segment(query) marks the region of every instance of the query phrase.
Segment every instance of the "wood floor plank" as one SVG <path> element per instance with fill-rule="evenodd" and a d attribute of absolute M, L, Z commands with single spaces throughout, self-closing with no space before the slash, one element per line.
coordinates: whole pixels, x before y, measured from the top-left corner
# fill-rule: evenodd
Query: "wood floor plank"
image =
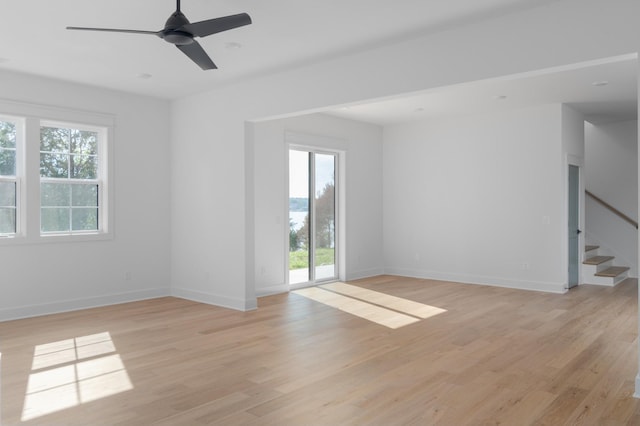
<path fill-rule="evenodd" d="M 577 425 L 640 425 L 640 402 L 632 397 L 638 365 L 637 279 L 628 279 L 614 287 L 581 285 L 562 295 L 389 276 L 380 276 L 343 284 L 327 285 L 317 297 L 317 290 L 259 298 L 259 310 L 240 312 L 169 297 L 41 317 L 0 323 L 0 424 L 5 425 L 383 425 Z M 397 313 L 414 319 L 406 322 L 393 319 Z M 322 303 L 325 299 L 341 309 Z M 315 300 L 303 296 L 316 294 Z"/>

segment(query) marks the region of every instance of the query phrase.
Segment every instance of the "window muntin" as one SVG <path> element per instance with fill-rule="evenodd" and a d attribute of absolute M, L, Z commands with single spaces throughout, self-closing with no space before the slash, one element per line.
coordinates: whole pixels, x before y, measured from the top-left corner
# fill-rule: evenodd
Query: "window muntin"
<path fill-rule="evenodd" d="M 17 185 L 15 181 L 5 181 L 4 179 L 0 179 L 0 235 L 12 235 L 16 233 L 17 229 L 17 202 L 16 204 L 17 196 Z"/>
<path fill-rule="evenodd" d="M 98 173 L 98 132 L 65 127 L 42 126 L 40 132 L 40 175 L 44 178 L 87 179 L 97 179 Z"/>
<path fill-rule="evenodd" d="M 16 124 L 15 122 L 4 120 L 0 117 L 0 236 L 8 236 L 17 234 L 17 179 L 16 175 L 17 161 Z"/>
<path fill-rule="evenodd" d="M 42 233 L 51 232 L 55 233 L 66 232 L 95 231 L 99 229 L 99 196 L 99 184 L 76 182 L 68 183 L 57 180 L 48 180 L 41 183 L 41 229 Z"/>
<path fill-rule="evenodd" d="M 43 123 L 40 129 L 40 192 L 41 234 L 64 234 L 95 233 L 101 230 L 101 216 L 102 178 L 103 172 L 100 165 L 100 145 L 105 134 L 101 129 L 87 128 L 61 123 Z"/>

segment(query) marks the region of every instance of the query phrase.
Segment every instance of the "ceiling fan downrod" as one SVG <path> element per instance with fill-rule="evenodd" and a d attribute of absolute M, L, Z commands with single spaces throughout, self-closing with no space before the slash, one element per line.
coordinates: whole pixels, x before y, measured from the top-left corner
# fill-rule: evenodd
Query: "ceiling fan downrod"
<path fill-rule="evenodd" d="M 168 43 L 178 46 L 182 46 L 191 44 L 194 42 L 193 35 L 185 31 L 180 30 L 184 25 L 188 25 L 190 22 L 180 10 L 180 0 L 177 0 L 177 9 L 169 18 L 166 22 L 164 29 L 157 34 Z"/>

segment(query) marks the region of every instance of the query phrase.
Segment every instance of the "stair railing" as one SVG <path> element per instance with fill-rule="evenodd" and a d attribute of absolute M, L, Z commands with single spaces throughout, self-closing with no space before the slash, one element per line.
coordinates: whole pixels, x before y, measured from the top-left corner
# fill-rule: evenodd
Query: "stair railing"
<path fill-rule="evenodd" d="M 585 193 L 597 202 L 624 220 L 632 225 L 638 230 L 638 222 L 629 217 L 606 202 L 589 191 L 585 189 Z"/>

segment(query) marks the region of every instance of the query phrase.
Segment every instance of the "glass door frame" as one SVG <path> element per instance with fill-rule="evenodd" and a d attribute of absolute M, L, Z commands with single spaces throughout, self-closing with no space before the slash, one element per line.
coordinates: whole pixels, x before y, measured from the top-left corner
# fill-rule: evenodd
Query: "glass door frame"
<path fill-rule="evenodd" d="M 340 272 L 340 261 L 342 248 L 341 227 L 341 189 L 342 183 L 340 170 L 343 155 L 340 151 L 292 143 L 287 143 L 286 148 L 286 198 L 286 213 L 287 223 L 289 223 L 290 171 L 290 150 L 305 152 L 311 154 L 329 155 L 334 157 L 334 273 L 332 277 L 316 280 L 316 270 L 315 259 L 316 255 L 315 238 L 316 225 L 315 214 L 310 215 L 309 226 L 309 269 L 308 281 L 290 284 L 290 252 L 289 227 L 285 227 L 286 233 L 285 280 L 288 289 L 294 289 L 308 287 L 339 280 Z M 309 213 L 315 210 L 315 177 L 315 161 L 309 161 Z"/>

